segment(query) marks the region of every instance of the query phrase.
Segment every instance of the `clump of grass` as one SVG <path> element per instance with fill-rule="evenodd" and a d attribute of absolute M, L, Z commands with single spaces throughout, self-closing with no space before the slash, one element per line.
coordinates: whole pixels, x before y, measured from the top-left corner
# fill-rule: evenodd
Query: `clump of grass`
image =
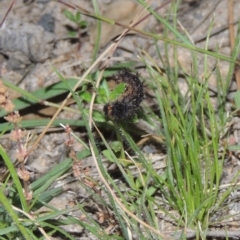
<path fill-rule="evenodd" d="M 217 110 L 221 114 L 217 114 L 216 109 L 213 105 L 208 86 L 208 81 L 212 73 L 208 66 L 208 57 L 205 58 L 204 72 L 205 80 L 200 79 L 198 68 L 199 64 L 196 53 L 192 51 L 192 71 L 188 73 L 177 63 L 178 49 L 174 44 L 176 40 L 169 40 L 164 44 L 164 56 L 156 43 L 159 59 L 154 60 L 146 54 L 142 58 L 150 77 L 152 87 L 155 93 L 159 108 L 158 112 L 152 112 L 152 118 L 162 123 L 162 131 L 164 135 L 166 151 L 166 171 L 162 176 L 158 174 L 149 160 L 141 151 L 125 128 L 125 124 L 117 126 L 120 132 L 137 155 L 137 161 L 128 156 L 129 160 L 140 169 L 138 177 L 132 175 L 131 171 L 124 169 L 122 160 L 118 158 L 102 135 L 102 137 L 107 149 L 108 158 L 115 162 L 121 171 L 128 186 L 131 190 L 127 197 L 120 194 L 120 188 L 113 182 L 101 163 L 101 157 L 95 146 L 94 138 L 91 139 L 92 149 L 98 163 L 100 172 L 107 183 L 111 183 L 113 190 L 119 194 L 124 206 L 119 203 L 120 207 L 127 215 L 123 220 L 114 209 L 125 237 L 129 238 L 129 230 L 137 234 L 138 238 L 143 239 L 147 237 L 163 237 L 160 232 L 159 219 L 157 212 L 161 211 L 172 221 L 176 231 L 181 230 L 180 234 L 184 239 L 184 231 L 195 234 L 197 239 L 206 237 L 212 216 L 219 210 L 221 205 L 227 198 L 229 191 L 222 195 L 219 191 L 223 165 L 227 148 L 220 152 L 221 145 L 220 136 L 227 123 L 227 116 L 225 112 L 227 92 L 237 54 L 240 39 L 236 39 L 236 46 L 229 60 L 229 73 L 225 83 L 222 82 L 222 78 L 218 75 L 217 80 L 220 94 L 218 95 Z M 211 54 L 206 50 L 202 49 L 201 51 L 187 41 L 185 37 L 181 37 L 189 51 L 196 50 L 223 60 L 223 56 L 217 53 Z M 187 92 L 183 96 L 178 77 L 184 73 Z M 168 39 L 169 25 L 165 21 L 165 39 Z M 175 28 L 170 31 L 176 33 L 176 37 L 182 36 Z M 173 58 L 174 69 L 169 62 L 169 58 Z M 164 73 L 159 67 L 159 62 L 162 62 Z M 129 212 L 134 212 L 136 219 L 132 216 Z M 173 17 L 177 9 L 173 7 Z M 160 197 L 160 201 L 156 203 L 156 197 Z M 159 19 L 162 18 L 154 12 L 155 16 Z M 143 167 L 146 173 L 140 173 Z M 127 155 L 121 154 L 123 160 Z M 109 193 L 112 199 L 112 193 L 109 189 Z M 137 223 L 143 224 L 137 228 Z M 173 51 L 173 56 L 168 55 Z M 91 136 L 91 130 L 87 133 Z M 155 231 L 150 228 L 154 227 Z"/>
<path fill-rule="evenodd" d="M 0 221 L 1 230 L 0 235 L 6 237 L 5 239 L 15 239 L 22 236 L 26 239 L 36 239 L 34 232 L 38 231 L 48 238 L 46 233 L 42 227 L 46 224 L 48 220 L 52 218 L 52 213 L 43 220 L 41 217 L 34 218 L 29 212 L 31 211 L 35 211 L 45 205 L 55 196 L 62 192 L 62 187 L 54 188 L 56 189 L 47 190 L 52 183 L 56 180 L 57 176 L 62 175 L 65 171 L 69 170 L 69 160 L 64 162 L 41 178 L 31 184 L 29 183 L 30 175 L 29 171 L 25 167 L 27 158 L 29 154 L 27 147 L 26 148 L 27 143 L 25 138 L 26 132 L 20 128 L 21 117 L 18 112 L 13 111 L 15 106 L 10 99 L 9 96 L 7 87 L 0 81 L 0 105 L 8 114 L 5 118 L 9 123 L 13 125 L 13 129 L 10 134 L 10 139 L 16 143 L 16 152 L 15 157 L 17 160 L 15 166 L 1 145 L 0 149 L 0 153 L 4 162 L 7 167 L 7 171 L 2 178 L 4 182 L 1 184 L 0 199 L 2 204 L 0 207 L 1 214 Z"/>

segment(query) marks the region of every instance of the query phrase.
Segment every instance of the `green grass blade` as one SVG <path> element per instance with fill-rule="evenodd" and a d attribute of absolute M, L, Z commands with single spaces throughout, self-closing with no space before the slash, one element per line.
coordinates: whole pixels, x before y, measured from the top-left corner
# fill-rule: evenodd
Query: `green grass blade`
<path fill-rule="evenodd" d="M 15 106 L 15 110 L 19 111 L 20 110 L 33 105 L 35 103 L 40 103 L 44 100 L 60 95 L 60 94 L 68 92 L 68 90 L 65 85 L 61 82 L 52 85 L 35 91 L 32 93 L 27 92 L 29 91 L 24 90 L 5 80 L 1 80 L 5 86 L 14 90 L 22 95 L 22 97 L 17 99 L 13 100 L 13 102 Z M 69 85 L 73 86 L 77 83 L 78 79 L 69 78 L 71 79 L 65 79 L 67 80 Z M 6 111 L 2 109 L 0 111 L 0 117 L 6 115 Z"/>
<path fill-rule="evenodd" d="M 12 219 L 15 224 L 26 240 L 31 240 L 31 239 L 27 231 L 23 225 L 19 220 L 19 217 L 9 202 L 9 200 L 7 199 L 2 191 L 0 191 L 0 201 L 1 203 L 4 207 Z M 9 230 L 9 228 L 7 229 L 5 229 L 5 231 Z M 14 230 L 13 228 L 12 230 Z M 22 190 L 21 191 L 22 193 Z"/>
<path fill-rule="evenodd" d="M 0 146 L 0 154 L 2 157 L 7 167 L 12 178 L 14 184 L 15 184 L 18 194 L 19 197 L 21 202 L 22 208 L 25 212 L 28 212 L 28 208 L 27 204 L 23 191 L 23 189 L 18 176 L 15 169 L 13 164 L 5 151 L 1 145 Z"/>
<path fill-rule="evenodd" d="M 43 119 L 39 120 L 22 120 L 20 123 L 21 128 L 28 129 L 39 127 L 43 127 L 47 125 L 50 120 L 51 119 Z M 52 127 L 57 126 L 61 123 L 65 125 L 68 124 L 73 127 L 75 127 L 84 126 L 84 122 L 80 120 L 61 119 L 57 119 L 53 121 L 52 126 Z M 14 129 L 14 125 L 11 123 L 1 123 L 0 126 L 0 132 L 6 132 L 10 131 Z"/>
<path fill-rule="evenodd" d="M 67 159 L 63 161 L 56 166 L 50 171 L 40 178 L 32 183 L 30 186 L 31 188 L 34 192 L 34 196 L 36 196 L 41 193 L 45 191 L 57 178 L 61 176 L 71 168 L 72 164 L 72 160 L 69 158 L 67 158 Z"/>

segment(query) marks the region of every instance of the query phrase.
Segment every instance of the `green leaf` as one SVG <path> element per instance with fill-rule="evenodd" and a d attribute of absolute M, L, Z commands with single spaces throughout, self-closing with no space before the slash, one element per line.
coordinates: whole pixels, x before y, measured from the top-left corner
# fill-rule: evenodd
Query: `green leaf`
<path fill-rule="evenodd" d="M 90 150 L 86 149 L 85 150 L 81 150 L 83 151 L 77 153 L 76 155 L 79 160 L 80 158 L 80 160 L 85 158 L 91 155 L 91 154 Z"/>
<path fill-rule="evenodd" d="M 77 38 L 77 33 L 78 35 L 77 31 L 69 31 L 68 33 L 69 37 L 75 38 L 76 36 Z"/>
<path fill-rule="evenodd" d="M 153 197 L 151 196 L 155 193 L 157 189 L 156 188 L 151 186 L 151 187 L 148 188 L 146 192 L 146 196 L 151 197 Z"/>
<path fill-rule="evenodd" d="M 107 80 L 104 80 L 101 85 L 99 89 L 98 90 L 98 97 L 101 102 L 98 103 L 106 103 L 109 99 L 110 93 L 107 82 L 105 81 Z"/>
<path fill-rule="evenodd" d="M 76 22 L 76 20 L 74 14 L 67 10 L 65 10 L 64 13 L 65 17 L 69 19 L 70 21 L 75 22 Z"/>
<path fill-rule="evenodd" d="M 231 145 L 233 146 L 228 146 L 228 150 L 233 151 L 240 151 L 240 146 L 238 145 Z"/>
<path fill-rule="evenodd" d="M 80 23 L 81 17 L 81 16 L 80 12 L 77 12 L 75 18 L 77 23 Z"/>
<path fill-rule="evenodd" d="M 82 92 L 80 92 L 79 95 L 84 101 L 90 102 L 92 97 L 92 94 L 90 92 L 86 91 Z"/>
<path fill-rule="evenodd" d="M 128 122 L 131 123 L 137 123 L 138 121 L 138 116 L 135 114 L 132 118 L 128 119 Z"/>
<path fill-rule="evenodd" d="M 110 94 L 110 101 L 115 101 L 119 96 L 120 95 L 124 92 L 125 88 L 125 84 L 123 83 L 118 84 L 115 88 L 114 88 Z"/>
<path fill-rule="evenodd" d="M 83 28 L 87 27 L 88 23 L 88 22 L 84 20 L 80 22 L 79 25 L 82 29 Z"/>
<path fill-rule="evenodd" d="M 93 111 L 93 119 L 97 122 L 106 122 L 106 120 L 105 115 L 101 112 L 97 111 Z"/>
<path fill-rule="evenodd" d="M 238 90 L 238 91 L 234 93 L 233 98 L 234 96 L 234 101 L 236 105 L 236 108 L 239 109 L 240 107 L 240 90 Z"/>
<path fill-rule="evenodd" d="M 121 151 L 122 147 L 122 143 L 119 141 L 113 141 L 110 145 L 111 149 L 116 153 Z"/>
<path fill-rule="evenodd" d="M 142 178 L 138 177 L 135 182 L 135 185 L 137 189 L 138 189 L 143 186 L 142 180 L 143 182 Z M 144 179 L 144 177 L 146 176 L 142 175 Z"/>
<path fill-rule="evenodd" d="M 94 110 L 92 115 L 94 120 L 97 122 L 106 122 L 106 119 L 104 114 L 103 113 L 103 112 L 96 111 Z M 86 115 L 89 116 L 89 109 L 85 109 L 83 110 Z"/>
<path fill-rule="evenodd" d="M 105 149 L 107 150 L 103 150 L 102 153 L 110 162 L 115 162 L 114 159 L 113 159 L 111 154 L 109 150 Z"/>

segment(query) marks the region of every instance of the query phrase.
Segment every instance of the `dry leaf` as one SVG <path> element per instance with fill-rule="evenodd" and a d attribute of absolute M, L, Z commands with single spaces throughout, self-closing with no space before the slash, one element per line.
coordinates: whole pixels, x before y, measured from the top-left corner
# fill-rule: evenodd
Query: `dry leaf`
<path fill-rule="evenodd" d="M 102 15 L 107 18 L 123 24 L 128 25 L 133 20 L 135 16 L 140 13 L 143 7 L 140 5 L 129 0 L 119 0 L 117 1 L 113 1 L 106 9 Z M 120 35 L 124 28 L 104 22 L 102 22 L 101 32 L 100 47 L 102 47 L 106 45 L 109 41 L 119 35 Z M 90 38 L 91 44 L 94 44 L 97 36 L 97 25 L 95 24 L 90 31 Z M 146 20 L 142 22 L 135 28 L 139 29 L 143 29 L 146 24 Z M 147 10 L 144 10 L 144 17 L 147 13 Z"/>

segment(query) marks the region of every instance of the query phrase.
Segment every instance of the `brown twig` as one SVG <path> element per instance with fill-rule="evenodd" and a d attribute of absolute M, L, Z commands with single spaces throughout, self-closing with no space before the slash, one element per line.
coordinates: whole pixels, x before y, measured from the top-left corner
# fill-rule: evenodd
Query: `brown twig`
<path fill-rule="evenodd" d="M 16 1 L 17 0 L 13 0 L 8 9 L 1 23 L 0 24 L 0 28 L 1 28 L 8 15 Z"/>

